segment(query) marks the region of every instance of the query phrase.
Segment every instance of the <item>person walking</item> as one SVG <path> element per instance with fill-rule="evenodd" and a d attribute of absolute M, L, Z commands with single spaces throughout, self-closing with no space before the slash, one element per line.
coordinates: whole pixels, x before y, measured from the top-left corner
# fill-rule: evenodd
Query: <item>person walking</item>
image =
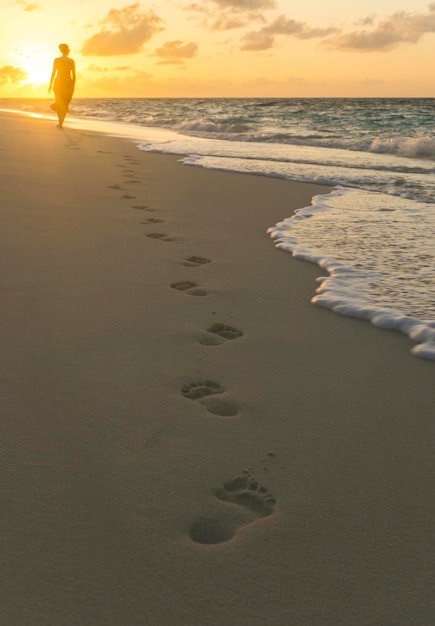
<path fill-rule="evenodd" d="M 50 107 L 57 112 L 58 118 L 58 128 L 62 128 L 66 114 L 74 92 L 76 77 L 75 64 L 74 60 L 68 57 L 70 50 L 67 44 L 63 43 L 58 46 L 62 56 L 54 59 L 52 72 L 48 91 L 50 93 L 53 87 L 55 98 L 55 103 Z"/>

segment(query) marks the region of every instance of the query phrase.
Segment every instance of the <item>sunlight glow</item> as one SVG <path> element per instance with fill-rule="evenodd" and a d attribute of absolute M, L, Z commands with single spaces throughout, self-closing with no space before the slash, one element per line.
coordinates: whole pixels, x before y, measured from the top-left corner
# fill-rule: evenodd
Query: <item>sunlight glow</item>
<path fill-rule="evenodd" d="M 30 84 L 39 85 L 44 83 L 48 83 L 52 60 L 51 56 L 44 47 L 30 44 L 27 44 L 22 46 L 14 52 L 15 61 L 17 66 L 26 73 L 26 77 L 20 83 L 30 85 Z"/>

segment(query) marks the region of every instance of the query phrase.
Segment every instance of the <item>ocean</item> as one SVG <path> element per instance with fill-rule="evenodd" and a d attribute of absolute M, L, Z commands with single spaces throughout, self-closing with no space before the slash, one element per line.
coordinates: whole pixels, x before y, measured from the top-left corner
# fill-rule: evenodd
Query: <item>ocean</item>
<path fill-rule="evenodd" d="M 330 194 L 314 196 L 311 206 L 301 208 L 292 215 L 284 215 L 280 223 L 270 226 L 268 232 L 274 244 L 294 256 L 317 264 L 328 272 L 328 276 L 320 278 L 312 302 L 345 315 L 367 319 L 377 326 L 404 332 L 414 341 L 413 354 L 435 361 L 435 99 L 156 99 L 78 99 L 73 100 L 67 125 L 135 139 L 140 150 L 178 154 L 183 164 L 329 185 L 334 189 Z M 29 115 L 52 118 L 48 100 L 0 99 L 0 110 L 15 110 Z"/>

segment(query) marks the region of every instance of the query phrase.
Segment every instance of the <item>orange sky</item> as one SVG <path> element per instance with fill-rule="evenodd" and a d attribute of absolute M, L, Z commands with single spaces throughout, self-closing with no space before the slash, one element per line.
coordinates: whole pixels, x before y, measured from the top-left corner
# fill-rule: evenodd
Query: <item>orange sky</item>
<path fill-rule="evenodd" d="M 115 0 L 78 0 L 68 5 L 58 0 L 9 0 L 0 10 L 0 97 L 46 97 L 53 57 L 58 55 L 57 44 L 67 42 L 76 63 L 78 76 L 76 97 L 212 97 L 248 96 L 257 97 L 435 96 L 435 2 L 415 0 L 354 0 L 306 0 L 302 3 L 284 0 L 163 0 L 158 3 L 122 2 Z"/>

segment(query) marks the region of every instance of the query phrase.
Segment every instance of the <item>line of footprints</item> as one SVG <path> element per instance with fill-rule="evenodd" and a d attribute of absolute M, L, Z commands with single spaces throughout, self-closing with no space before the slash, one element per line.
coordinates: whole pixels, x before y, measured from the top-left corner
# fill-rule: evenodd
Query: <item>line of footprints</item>
<path fill-rule="evenodd" d="M 255 521 L 273 514 L 276 506 L 276 499 L 250 472 L 246 471 L 226 482 L 215 494 L 218 501 L 236 505 L 232 508 L 225 508 L 210 517 L 198 517 L 191 525 L 188 532 L 190 538 L 194 543 L 211 545 L 226 542 L 235 536 L 238 529 Z M 236 405 L 220 397 L 226 391 L 223 386 L 211 380 L 204 380 L 185 384 L 180 389 L 182 396 L 201 405 L 211 414 L 225 418 L 234 417 L 239 413 Z M 200 338 L 199 343 L 206 346 L 216 346 L 243 336 L 242 331 L 224 323 L 213 323 L 206 329 L 206 333 Z M 124 171 L 125 183 L 109 185 L 114 191 L 124 191 L 120 198 L 127 200 L 138 199 L 127 191 L 124 185 L 135 184 L 140 182 L 133 167 L 138 161 L 125 154 L 124 158 L 129 165 L 119 165 Z M 193 281 L 187 280 L 172 283 L 170 287 L 191 296 L 206 296 L 208 292 Z M 199 256 L 188 256 L 180 263 L 187 267 L 196 268 L 207 265 L 212 260 Z M 175 238 L 160 232 L 147 233 L 148 238 L 166 242 L 174 242 Z M 151 217 L 140 223 L 147 225 L 164 224 L 163 219 Z M 134 204 L 131 208 L 140 211 L 154 212 L 155 210 L 143 204 Z M 269 453 L 270 458 L 275 454 Z"/>

